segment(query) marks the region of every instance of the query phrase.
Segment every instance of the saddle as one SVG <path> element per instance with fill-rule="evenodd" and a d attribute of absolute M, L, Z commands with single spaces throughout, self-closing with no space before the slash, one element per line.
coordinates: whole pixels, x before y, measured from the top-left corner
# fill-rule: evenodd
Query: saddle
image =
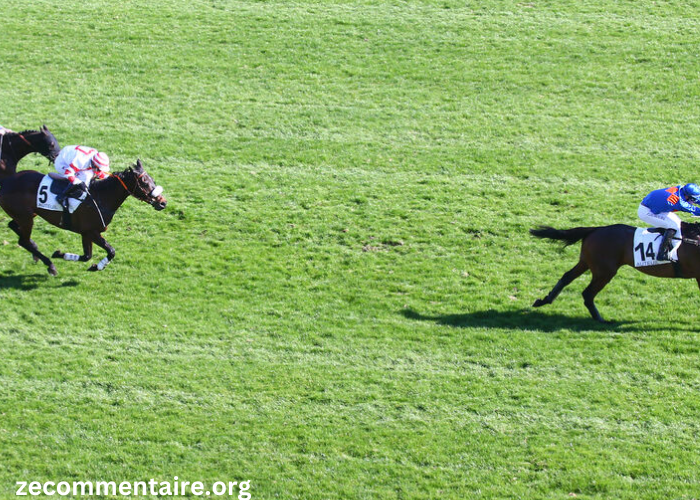
<path fill-rule="evenodd" d="M 56 195 L 60 194 L 64 191 L 67 186 L 69 182 L 66 178 L 54 172 L 51 172 L 47 174 L 53 181 L 50 185 L 50 192 Z"/>
<path fill-rule="evenodd" d="M 60 227 L 70 229 L 72 225 L 71 215 L 87 197 L 87 191 L 79 199 L 72 196 L 68 198 L 69 208 L 67 212 L 57 201 L 57 196 L 63 193 L 70 183 L 67 179 L 55 173 L 51 172 L 44 176 L 38 188 L 36 202 L 38 207 L 46 210 L 63 212 Z"/>

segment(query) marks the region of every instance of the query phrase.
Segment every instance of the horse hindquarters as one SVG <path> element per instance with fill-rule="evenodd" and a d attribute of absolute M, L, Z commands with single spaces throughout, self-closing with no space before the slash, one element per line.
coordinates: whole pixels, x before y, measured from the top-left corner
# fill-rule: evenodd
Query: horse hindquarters
<path fill-rule="evenodd" d="M 36 209 L 36 194 L 43 175 L 37 171 L 27 170 L 18 173 L 2 181 L 0 189 L 0 206 L 12 220 L 8 225 L 19 237 L 19 245 L 31 253 L 34 258 L 42 261 L 48 268 L 48 272 L 53 275 L 57 274 L 55 267 L 51 260 L 40 252 L 36 244 L 31 237 Z"/>
<path fill-rule="evenodd" d="M 581 250 L 581 258 L 587 262 L 592 275 L 591 281 L 582 293 L 584 303 L 592 317 L 598 322 L 607 323 L 601 316 L 594 302 L 596 296 L 612 279 L 622 265 L 628 264 L 633 265 L 633 259 L 632 250 L 635 228 L 629 226 L 617 225 L 606 227 L 585 240 Z"/>
<path fill-rule="evenodd" d="M 620 224 L 608 226 L 585 228 L 575 228 L 567 230 L 558 230 L 547 227 L 529 231 L 536 237 L 559 240 L 569 244 L 583 239 L 579 263 L 564 275 L 548 296 L 535 302 L 535 307 L 551 303 L 562 289 L 588 269 L 591 270 L 592 280 L 582 293 L 585 304 L 593 318 L 598 321 L 604 322 L 595 305 L 594 300 L 596 296 L 616 274 L 619 267 L 626 264 L 633 265 L 634 261 L 632 251 L 635 227 Z"/>

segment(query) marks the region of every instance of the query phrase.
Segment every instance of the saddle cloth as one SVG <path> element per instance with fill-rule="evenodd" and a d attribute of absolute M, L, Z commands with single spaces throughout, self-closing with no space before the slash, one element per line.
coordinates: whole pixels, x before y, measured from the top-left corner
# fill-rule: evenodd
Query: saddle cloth
<path fill-rule="evenodd" d="M 43 177 L 37 193 L 37 200 L 36 198 L 37 207 L 52 211 L 63 211 L 62 205 L 56 201 L 56 197 L 67 187 L 69 181 L 64 178 L 53 177 L 50 173 Z M 88 194 L 83 192 L 80 199 L 69 198 L 68 209 L 69 213 L 73 213 L 81 204 Z"/>
<path fill-rule="evenodd" d="M 664 230 L 656 228 L 636 228 L 633 243 L 634 267 L 641 267 L 665 264 L 671 262 L 668 260 L 659 261 L 657 257 L 663 237 Z M 668 254 L 676 257 L 678 250 L 673 250 Z"/>

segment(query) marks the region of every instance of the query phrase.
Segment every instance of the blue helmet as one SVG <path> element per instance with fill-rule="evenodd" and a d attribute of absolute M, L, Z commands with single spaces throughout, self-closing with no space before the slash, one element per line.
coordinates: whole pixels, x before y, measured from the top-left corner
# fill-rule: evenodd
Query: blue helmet
<path fill-rule="evenodd" d="M 700 188 L 697 184 L 693 183 L 688 183 L 681 188 L 681 194 L 690 201 L 696 203 L 700 203 Z"/>

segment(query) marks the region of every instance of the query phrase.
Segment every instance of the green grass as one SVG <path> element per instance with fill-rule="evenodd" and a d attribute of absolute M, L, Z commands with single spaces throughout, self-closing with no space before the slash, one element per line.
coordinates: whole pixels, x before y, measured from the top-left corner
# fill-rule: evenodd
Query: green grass
<path fill-rule="evenodd" d="M 253 499 L 565 499 L 688 499 L 700 497 L 700 385 L 698 287 L 694 281 L 658 280 L 624 268 L 598 298 L 600 313 L 618 323 L 604 328 L 591 321 L 579 295 L 589 278 L 578 279 L 548 308 L 530 309 L 576 261 L 578 250 L 531 239 L 526 230 L 543 223 L 559 227 L 635 223 L 638 201 L 652 188 L 698 180 L 700 124 L 697 5 L 681 2 L 562 2 L 352 1 L 31 1 L 6 0 L 0 4 L 1 124 L 14 129 L 37 128 L 45 122 L 63 145 L 81 143 L 107 151 L 118 170 L 141 158 L 170 201 L 164 213 L 128 199 L 105 235 L 118 254 L 102 273 L 86 273 L 87 264 L 58 261 L 55 279 L 18 247 L 2 213 L 0 222 L 0 498 L 15 498 L 15 481 L 173 481 L 251 481 Z M 79 238 L 37 221 L 34 239 L 44 252 L 80 250 Z M 19 166 L 48 171 L 45 159 L 29 157 Z"/>

